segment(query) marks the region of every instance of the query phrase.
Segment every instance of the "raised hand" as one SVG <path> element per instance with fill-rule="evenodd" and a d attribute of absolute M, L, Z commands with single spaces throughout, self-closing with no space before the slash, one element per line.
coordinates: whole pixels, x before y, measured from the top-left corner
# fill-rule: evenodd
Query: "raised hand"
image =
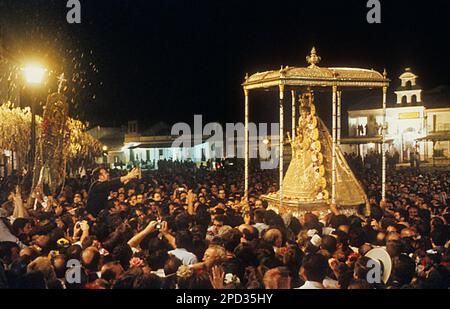
<path fill-rule="evenodd" d="M 63 213 L 64 209 L 61 205 L 57 205 L 57 207 L 55 209 L 55 215 L 57 216 L 61 216 Z"/>
<path fill-rule="evenodd" d="M 244 223 L 250 225 L 251 221 L 251 217 L 249 212 L 246 212 L 244 215 Z"/>
<path fill-rule="evenodd" d="M 328 261 L 329 266 L 331 270 L 336 271 L 337 271 L 338 267 L 338 260 L 334 258 L 330 258 Z"/>
<path fill-rule="evenodd" d="M 166 221 L 162 221 L 161 224 L 160 232 L 164 235 L 166 234 L 170 234 L 169 233 L 168 225 Z"/>
<path fill-rule="evenodd" d="M 187 197 L 188 203 L 189 201 L 192 202 L 194 200 L 195 196 L 195 195 L 191 189 L 188 191 Z"/>
<path fill-rule="evenodd" d="M 81 225 L 78 221 L 74 226 L 73 233 L 73 237 L 77 237 L 81 229 Z"/>
<path fill-rule="evenodd" d="M 127 178 L 131 180 L 132 179 L 138 178 L 140 174 L 140 172 L 139 168 L 134 168 L 127 174 Z"/>
<path fill-rule="evenodd" d="M 89 227 L 90 229 L 88 222 L 85 220 L 81 222 L 80 227 L 83 232 L 85 232 L 89 231 Z"/>
<path fill-rule="evenodd" d="M 212 285 L 214 289 L 223 289 L 224 287 L 224 277 L 225 275 L 220 266 L 213 266 L 211 270 L 210 279 L 211 285 Z"/>
<path fill-rule="evenodd" d="M 158 223 L 157 221 L 152 221 L 145 227 L 144 231 L 148 233 L 149 233 L 155 230 Z"/>

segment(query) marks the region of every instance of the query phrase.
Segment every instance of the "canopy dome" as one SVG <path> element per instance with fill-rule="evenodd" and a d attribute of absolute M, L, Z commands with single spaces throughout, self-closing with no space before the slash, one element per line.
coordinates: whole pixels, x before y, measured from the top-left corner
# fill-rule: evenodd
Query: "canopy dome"
<path fill-rule="evenodd" d="M 320 67 L 316 65 L 320 61 L 320 57 L 316 53 L 315 48 L 313 48 L 309 57 L 307 55 L 307 61 L 310 65 L 307 67 L 283 67 L 279 70 L 274 70 L 256 73 L 250 76 L 246 77 L 245 82 L 241 85 L 247 89 L 267 88 L 281 84 L 296 86 L 330 86 L 335 85 L 343 87 L 367 87 L 367 88 L 387 86 L 389 81 L 386 76 L 372 69 L 353 68 L 343 67 Z"/>

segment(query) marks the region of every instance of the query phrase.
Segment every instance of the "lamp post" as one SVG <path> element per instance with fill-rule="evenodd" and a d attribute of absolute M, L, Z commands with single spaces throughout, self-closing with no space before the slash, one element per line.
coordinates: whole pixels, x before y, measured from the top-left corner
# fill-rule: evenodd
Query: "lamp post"
<path fill-rule="evenodd" d="M 107 164 L 108 162 L 108 147 L 105 145 L 104 144 L 102 148 L 103 154 L 102 152 L 103 156 L 103 164 Z"/>
<path fill-rule="evenodd" d="M 37 96 L 34 91 L 40 86 L 41 86 L 47 71 L 44 67 L 38 64 L 29 64 L 22 68 L 24 76 L 26 83 L 32 92 L 31 105 L 31 128 L 30 147 L 29 168 L 30 174 L 33 178 L 34 161 L 36 150 L 36 121 L 35 116 L 36 110 L 36 106 Z"/>

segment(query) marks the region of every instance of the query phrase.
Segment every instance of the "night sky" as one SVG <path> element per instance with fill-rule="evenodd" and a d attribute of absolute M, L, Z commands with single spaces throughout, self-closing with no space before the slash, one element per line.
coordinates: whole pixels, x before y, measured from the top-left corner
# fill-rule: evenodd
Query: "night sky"
<path fill-rule="evenodd" d="M 394 89 L 398 84 L 398 76 L 407 66 L 420 76 L 420 83 L 424 89 L 450 84 L 449 59 L 450 1 L 406 1 L 402 0 L 382 1 L 382 24 L 368 24 L 366 20 L 366 0 L 350 1 L 252 1 L 148 0 L 118 1 L 82 0 L 82 24 L 66 24 L 66 0 L 0 0 L 0 19 L 5 47 L 19 58 L 30 53 L 43 53 L 58 73 L 62 71 L 83 81 L 69 81 L 68 95 L 73 97 L 72 115 L 91 123 L 107 125 L 124 123 L 131 119 L 138 119 L 149 125 L 161 120 L 170 123 L 178 121 L 191 122 L 194 114 L 203 114 L 205 121 L 235 122 L 243 120 L 243 94 L 241 86 L 245 74 L 272 69 L 279 69 L 281 65 L 306 66 L 305 57 L 314 45 L 322 59 L 321 66 L 353 66 L 381 71 L 386 67 Z M 251 97 L 253 121 L 275 121 L 277 101 L 273 95 Z M 328 117 L 329 101 L 317 102 L 324 118 Z"/>

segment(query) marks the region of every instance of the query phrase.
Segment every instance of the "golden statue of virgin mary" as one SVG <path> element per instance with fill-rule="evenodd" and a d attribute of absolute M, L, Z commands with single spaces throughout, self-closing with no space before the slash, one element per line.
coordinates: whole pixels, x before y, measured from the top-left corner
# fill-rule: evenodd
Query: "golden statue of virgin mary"
<path fill-rule="evenodd" d="M 287 136 L 292 148 L 292 159 L 283 180 L 283 195 L 280 203 L 279 192 L 262 197 L 269 201 L 270 206 L 280 213 L 290 212 L 299 217 L 306 212 L 317 211 L 324 213 L 328 212 L 331 202 L 332 148 L 332 139 L 328 130 L 322 120 L 317 116 L 313 92 L 308 92 L 301 95 L 300 100 L 300 115 L 294 137 Z M 367 197 L 361 185 L 355 177 L 338 145 L 336 145 L 336 204 L 342 213 L 350 214 L 356 212 L 356 206 L 367 203 Z"/>

